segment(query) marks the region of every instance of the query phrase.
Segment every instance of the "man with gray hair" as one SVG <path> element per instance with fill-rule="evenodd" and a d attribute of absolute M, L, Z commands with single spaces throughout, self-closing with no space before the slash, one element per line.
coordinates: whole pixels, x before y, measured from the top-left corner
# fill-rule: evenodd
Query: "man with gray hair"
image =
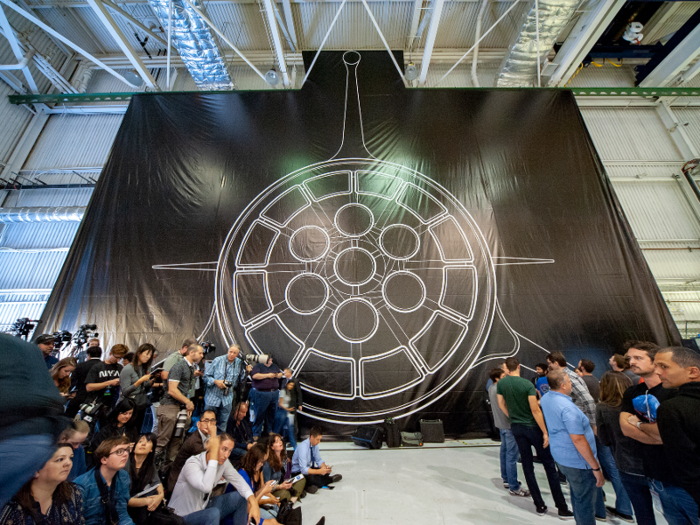
<path fill-rule="evenodd" d="M 158 434 L 156 446 L 156 463 L 165 466 L 172 462 L 184 440 L 185 434 L 177 437 L 173 436 L 179 413 L 184 409 L 187 413 L 187 418 L 185 424 L 185 429 L 189 428 L 194 405 L 190 399 L 190 390 L 195 377 L 194 373 L 196 364 L 200 362 L 204 353 L 201 345 L 194 343 L 187 347 L 184 357 L 173 365 L 168 376 L 167 392 L 162 399 L 156 413 L 158 421 Z"/>
<path fill-rule="evenodd" d="M 602 487 L 605 481 L 596 456 L 595 436 L 588 418 L 573 402 L 569 395 L 572 389 L 572 383 L 568 374 L 563 370 L 551 370 L 547 377 L 550 389 L 541 399 L 541 405 L 549 434 L 550 446 L 552 455 L 569 482 L 574 517 L 577 525 L 594 525 L 596 521 L 595 505 L 598 494 L 597 487 Z"/>
<path fill-rule="evenodd" d="M 674 475 L 674 485 L 664 484 L 664 491 L 671 491 L 678 504 L 675 509 L 682 515 L 674 517 L 677 522 L 697 524 L 700 499 L 700 354 L 683 347 L 671 347 L 660 350 L 656 355 L 654 363 L 664 389 L 679 389 L 676 396 L 661 403 L 657 411 L 657 423 L 667 460 Z"/>
<path fill-rule="evenodd" d="M 235 390 L 240 380 L 245 377 L 245 368 L 242 360 L 238 358 L 241 347 L 237 344 L 233 344 L 228 350 L 227 354 L 215 358 L 208 367 L 204 375 L 204 382 L 206 386 L 205 397 L 205 409 L 214 412 L 217 420 L 217 427 L 220 433 L 225 433 L 232 408 Z"/>

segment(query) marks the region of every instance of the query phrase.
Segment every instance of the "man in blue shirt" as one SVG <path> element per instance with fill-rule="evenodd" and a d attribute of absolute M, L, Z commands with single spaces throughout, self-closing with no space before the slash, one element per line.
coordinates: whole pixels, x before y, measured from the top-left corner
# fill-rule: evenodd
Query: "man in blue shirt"
<path fill-rule="evenodd" d="M 205 411 L 209 410 L 215 413 L 219 432 L 224 434 L 227 424 L 232 408 L 234 392 L 242 376 L 245 372 L 242 360 L 238 359 L 240 348 L 238 344 L 234 344 L 228 350 L 227 354 L 215 358 L 208 367 L 204 375 L 204 381 L 206 386 L 205 399 Z"/>
<path fill-rule="evenodd" d="M 339 474 L 331 475 L 332 467 L 327 465 L 320 456 L 318 447 L 322 439 L 322 430 L 317 425 L 311 428 L 309 438 L 299 443 L 294 453 L 292 461 L 292 477 L 302 473 L 307 480 L 305 490 L 312 494 L 316 493 L 319 487 L 323 487 L 335 482 L 339 482 L 343 476 Z"/>
<path fill-rule="evenodd" d="M 128 473 L 124 469 L 129 457 L 130 442 L 128 437 L 122 436 L 105 439 L 97 448 L 94 453 L 94 460 L 97 466 L 74 480 L 81 491 L 83 500 L 83 514 L 85 521 L 85 525 L 135 525 L 127 511 L 127 504 L 130 496 L 129 492 L 130 480 Z"/>
<path fill-rule="evenodd" d="M 569 482 L 574 517 L 578 525 L 594 525 L 596 521 L 595 512 L 595 505 L 598 492 L 596 487 L 602 487 L 605 481 L 596 456 L 595 437 L 588 418 L 573 402 L 569 395 L 572 389 L 572 383 L 567 373 L 562 370 L 553 370 L 546 376 L 551 390 L 542 397 L 541 406 L 548 429 L 550 447 L 552 455 Z"/>

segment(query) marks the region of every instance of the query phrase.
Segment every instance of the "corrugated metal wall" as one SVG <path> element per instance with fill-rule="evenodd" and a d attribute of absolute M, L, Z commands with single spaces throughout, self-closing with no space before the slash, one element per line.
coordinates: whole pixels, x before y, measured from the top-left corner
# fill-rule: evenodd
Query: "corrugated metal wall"
<path fill-rule="evenodd" d="M 672 314 L 684 337 L 691 337 L 700 333 L 700 204 L 692 194 L 687 182 L 680 175 L 684 160 L 654 107 L 646 108 L 581 108 L 582 115 L 645 257 Z M 700 147 L 700 108 L 674 108 L 674 113 L 696 147 Z"/>

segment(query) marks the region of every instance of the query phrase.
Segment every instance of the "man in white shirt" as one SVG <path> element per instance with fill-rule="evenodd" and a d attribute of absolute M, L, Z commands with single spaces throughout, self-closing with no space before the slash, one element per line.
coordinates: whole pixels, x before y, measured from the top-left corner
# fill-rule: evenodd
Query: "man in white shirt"
<path fill-rule="evenodd" d="M 206 445 L 206 451 L 187 460 L 181 472 L 170 499 L 169 506 L 190 525 L 218 525 L 222 519 L 232 516 L 234 525 L 247 525 L 253 517 L 256 524 L 260 522 L 260 511 L 255 496 L 247 483 L 235 470 L 228 460 L 230 453 L 234 446 L 233 438 L 226 433 L 219 436 L 211 436 Z M 222 478 L 234 486 L 236 491 L 212 498 L 211 493 Z"/>

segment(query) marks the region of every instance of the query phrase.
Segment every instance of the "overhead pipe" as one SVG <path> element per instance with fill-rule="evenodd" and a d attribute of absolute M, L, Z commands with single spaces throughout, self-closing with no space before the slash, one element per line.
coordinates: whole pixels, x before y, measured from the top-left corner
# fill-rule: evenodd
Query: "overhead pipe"
<path fill-rule="evenodd" d="M 0 70 L 20 70 L 25 68 L 28 64 L 34 54 L 34 50 L 30 50 L 25 54 L 23 58 L 20 62 L 16 64 L 6 65 L 0 65 Z"/>
<path fill-rule="evenodd" d="M 0 223 L 4 224 L 19 223 L 60 222 L 80 222 L 83 218 L 86 208 L 83 206 L 60 206 L 58 207 L 8 207 L 0 208 Z"/>
<path fill-rule="evenodd" d="M 473 87 L 480 87 L 477 75 L 477 65 L 479 49 L 479 44 L 481 37 L 481 26 L 484 14 L 489 1 L 490 0 L 483 0 L 477 17 L 475 33 L 475 39 L 476 43 L 474 48 L 472 62 L 471 73 L 472 83 Z"/>

